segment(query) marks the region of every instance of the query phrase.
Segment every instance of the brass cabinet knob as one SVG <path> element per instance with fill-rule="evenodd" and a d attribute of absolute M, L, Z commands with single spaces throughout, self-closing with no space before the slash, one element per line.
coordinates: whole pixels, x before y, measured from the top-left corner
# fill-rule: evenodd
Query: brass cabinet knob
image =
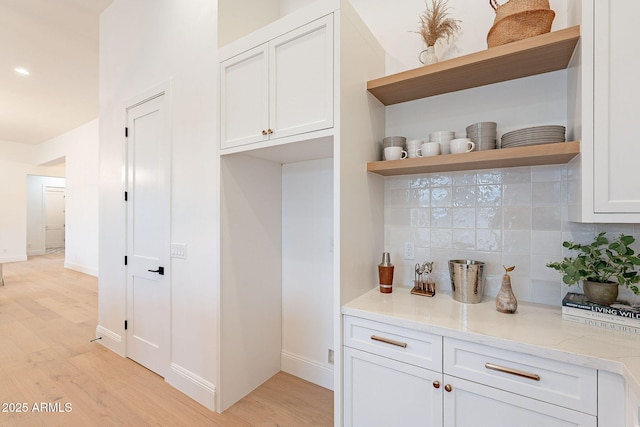
<path fill-rule="evenodd" d="M 262 135 L 267 135 L 267 131 L 266 130 L 262 130 L 261 134 L 262 132 Z"/>
<path fill-rule="evenodd" d="M 273 132 L 273 130 L 269 128 L 267 131 L 267 134 L 272 134 Z"/>
<path fill-rule="evenodd" d="M 446 384 L 444 388 L 446 390 L 444 391 L 451 392 L 453 388 L 450 384 Z"/>
<path fill-rule="evenodd" d="M 437 381 L 437 380 L 433 382 L 434 389 L 435 388 L 437 389 L 440 388 L 440 384 L 441 385 L 439 381 Z"/>

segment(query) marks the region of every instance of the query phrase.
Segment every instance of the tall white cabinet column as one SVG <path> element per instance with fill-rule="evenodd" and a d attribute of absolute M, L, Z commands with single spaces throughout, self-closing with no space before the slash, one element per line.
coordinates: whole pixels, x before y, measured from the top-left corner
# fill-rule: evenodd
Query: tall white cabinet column
<path fill-rule="evenodd" d="M 614 223 L 640 223 L 640 188 L 637 184 L 637 160 L 640 156 L 640 146 L 629 137 L 636 132 L 635 126 L 640 108 L 640 94 L 635 71 L 640 65 L 640 59 L 632 54 L 635 34 L 633 20 L 640 12 L 640 4 L 636 2 L 622 2 L 611 0 L 570 1 L 569 16 L 573 24 L 581 24 L 581 40 L 569 70 L 568 119 L 568 129 L 574 132 L 574 140 L 581 140 L 581 155 L 569 164 L 569 220 L 583 222 Z"/>
<path fill-rule="evenodd" d="M 221 178 L 220 208 L 221 218 L 220 332 L 217 395 L 217 411 L 223 411 L 281 369 L 334 390 L 335 424 L 340 426 L 342 415 L 342 329 L 340 308 L 345 303 L 376 286 L 376 266 L 383 248 L 383 177 L 366 173 L 365 163 L 378 159 L 378 145 L 384 135 L 384 109 L 366 90 L 366 81 L 384 73 L 384 52 L 346 0 L 318 1 L 221 48 L 221 146 L 219 150 Z M 306 41 L 317 65 L 308 72 L 287 72 L 283 88 L 278 87 L 278 63 L 290 70 L 298 65 L 284 49 L 276 59 L 273 50 L 264 49 L 269 66 L 267 98 L 275 101 L 278 114 L 292 114 L 285 120 L 272 115 L 269 120 L 287 124 L 284 135 L 271 122 L 258 126 L 257 132 L 243 127 L 242 110 L 257 112 L 248 93 L 231 97 L 234 88 L 226 87 L 225 67 L 237 65 L 262 46 L 280 46 L 290 35 L 295 42 L 291 49 L 305 51 Z M 317 201 L 311 197 L 298 197 L 300 189 L 290 179 L 309 184 L 309 191 L 317 192 Z M 229 124 L 243 140 L 237 144 L 224 137 Z M 312 216 L 304 212 L 322 199 L 331 205 L 315 208 Z M 226 107 L 232 108 L 236 118 L 227 123 Z M 252 72 L 266 68 L 256 62 L 250 65 Z M 298 198 L 305 206 L 292 206 Z"/>

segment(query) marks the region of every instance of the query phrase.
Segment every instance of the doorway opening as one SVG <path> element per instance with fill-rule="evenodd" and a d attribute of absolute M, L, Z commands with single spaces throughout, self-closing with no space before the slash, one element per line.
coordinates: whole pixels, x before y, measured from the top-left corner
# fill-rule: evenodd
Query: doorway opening
<path fill-rule="evenodd" d="M 66 182 L 65 178 L 33 175 L 27 175 L 27 256 L 43 255 L 47 253 L 64 253 L 66 237 L 65 228 L 66 219 L 65 210 L 65 190 Z"/>

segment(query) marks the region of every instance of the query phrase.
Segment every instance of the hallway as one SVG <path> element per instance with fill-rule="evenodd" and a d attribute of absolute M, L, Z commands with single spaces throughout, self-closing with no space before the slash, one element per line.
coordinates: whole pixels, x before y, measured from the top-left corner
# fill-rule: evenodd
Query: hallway
<path fill-rule="evenodd" d="M 57 253 L 34 257 L 25 262 L 4 264 L 5 287 L 0 288 L 0 410 L 0 425 L 23 426 L 153 425 L 198 426 L 328 426 L 333 424 L 333 392 L 281 372 L 221 415 L 210 411 L 164 382 L 162 378 L 132 361 L 117 355 L 91 340 L 94 336 L 97 319 L 97 278 L 63 268 L 63 254 Z"/>

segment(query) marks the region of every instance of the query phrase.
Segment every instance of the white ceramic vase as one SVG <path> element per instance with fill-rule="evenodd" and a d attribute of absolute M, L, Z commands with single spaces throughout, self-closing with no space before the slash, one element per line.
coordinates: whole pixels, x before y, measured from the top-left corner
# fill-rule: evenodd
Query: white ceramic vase
<path fill-rule="evenodd" d="M 435 53 L 435 49 L 434 46 L 428 46 L 426 50 L 421 51 L 419 55 L 419 60 L 422 64 L 427 65 L 433 64 L 439 61 Z"/>

